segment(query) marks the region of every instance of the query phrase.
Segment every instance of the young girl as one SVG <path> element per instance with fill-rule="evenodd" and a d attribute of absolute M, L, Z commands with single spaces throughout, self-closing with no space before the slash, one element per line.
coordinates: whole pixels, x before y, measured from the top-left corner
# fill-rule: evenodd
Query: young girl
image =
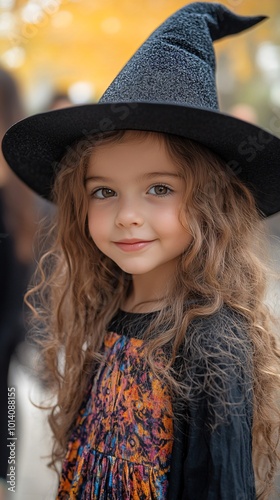
<path fill-rule="evenodd" d="M 32 188 L 54 200 L 58 208 L 53 245 L 39 263 L 40 282 L 29 293 L 28 300 L 39 323 L 42 338 L 42 324 L 47 332 L 42 342 L 47 377 L 57 397 L 49 419 L 55 440 L 51 464 L 63 460 L 57 499 L 133 499 L 250 500 L 268 497 L 279 458 L 278 448 L 280 412 L 276 397 L 279 390 L 280 352 L 270 313 L 264 303 L 267 275 L 260 251 L 263 241 L 262 218 L 280 209 L 279 200 L 280 183 L 277 157 L 280 151 L 280 140 L 254 126 L 221 114 L 216 108 L 216 92 L 213 77 L 212 38 L 239 31 L 261 20 L 235 16 L 218 4 L 197 4 L 188 5 L 168 19 L 143 45 L 108 89 L 100 104 L 57 111 L 23 120 L 7 133 L 3 145 L 4 154 L 12 167 Z M 252 150 L 252 136 L 263 146 Z M 248 158 L 254 154 L 253 166 Z"/>

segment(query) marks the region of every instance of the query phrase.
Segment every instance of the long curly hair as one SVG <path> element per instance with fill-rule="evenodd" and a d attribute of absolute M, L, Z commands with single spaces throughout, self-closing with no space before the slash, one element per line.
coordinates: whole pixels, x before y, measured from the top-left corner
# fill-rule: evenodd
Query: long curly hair
<path fill-rule="evenodd" d="M 279 460 L 278 450 L 280 413 L 279 402 L 280 353 L 274 319 L 265 302 L 267 282 L 270 275 L 262 254 L 266 236 L 262 217 L 258 212 L 253 195 L 218 156 L 200 144 L 176 136 L 138 131 L 114 131 L 98 137 L 84 139 L 70 148 L 63 159 L 54 185 L 54 199 L 58 207 L 57 216 L 51 232 L 51 247 L 42 257 L 38 266 L 36 283 L 27 295 L 27 301 L 33 312 L 34 324 L 38 326 L 38 342 L 41 346 L 46 381 L 57 398 L 51 407 L 49 422 L 55 438 L 51 463 L 52 467 L 63 458 L 75 419 L 87 392 L 92 375 L 101 359 L 101 349 L 107 326 L 130 291 L 131 278 L 97 248 L 89 235 L 87 218 L 88 200 L 85 189 L 85 178 L 89 160 L 95 149 L 111 143 L 148 137 L 163 142 L 185 183 L 184 201 L 180 213 L 181 224 L 188 226 L 193 238 L 188 250 L 181 255 L 174 280 L 158 314 L 146 332 L 145 341 L 147 361 L 156 375 L 164 378 L 173 396 L 189 404 L 193 388 L 205 390 L 219 403 L 213 410 L 218 419 L 220 410 L 227 407 L 225 384 L 218 382 L 227 376 L 225 368 L 217 367 L 205 345 L 205 339 L 191 326 L 203 318 L 212 318 L 225 307 L 234 312 L 233 326 L 219 333 L 221 354 L 233 365 L 245 371 L 252 381 L 254 409 L 253 428 L 253 458 L 259 498 L 267 498 Z M 192 353 L 193 360 L 205 359 L 207 381 L 195 378 L 191 369 L 187 370 L 188 375 L 180 378 L 175 369 L 181 351 Z M 240 328 L 241 323 L 246 324 L 246 336 L 237 336 L 235 327 Z M 239 344 L 242 349 L 242 359 L 233 347 Z"/>

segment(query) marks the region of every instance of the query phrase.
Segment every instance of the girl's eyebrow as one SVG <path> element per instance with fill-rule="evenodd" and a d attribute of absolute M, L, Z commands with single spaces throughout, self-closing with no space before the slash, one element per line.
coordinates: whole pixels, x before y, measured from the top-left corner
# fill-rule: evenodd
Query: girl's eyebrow
<path fill-rule="evenodd" d="M 112 179 L 100 176 L 90 176 L 85 178 L 85 182 L 91 181 L 95 181 L 106 182 L 112 181 Z"/>
<path fill-rule="evenodd" d="M 177 178 L 181 176 L 177 173 L 175 173 L 163 171 L 161 172 L 150 172 L 139 176 L 139 179 L 151 178 L 161 176 L 175 178 Z M 99 176 L 90 176 L 85 179 L 85 182 L 91 181 L 106 182 L 111 182 L 114 180 L 112 179 L 107 177 Z"/>
<path fill-rule="evenodd" d="M 157 172 L 150 172 L 145 174 L 140 177 L 143 178 L 150 178 L 160 176 L 170 177 L 174 178 L 178 178 L 179 176 L 179 174 L 177 173 L 168 172 L 164 171 L 159 171 Z"/>

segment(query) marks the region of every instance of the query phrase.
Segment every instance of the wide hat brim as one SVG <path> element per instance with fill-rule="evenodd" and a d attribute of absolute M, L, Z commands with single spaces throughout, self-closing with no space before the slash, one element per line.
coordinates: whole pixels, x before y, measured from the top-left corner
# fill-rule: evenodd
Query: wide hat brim
<path fill-rule="evenodd" d="M 78 140 L 82 141 L 81 145 L 87 145 L 94 135 L 101 137 L 104 132 L 115 130 L 145 130 L 173 134 L 197 141 L 216 153 L 227 163 L 229 169 L 243 181 L 254 194 L 259 209 L 266 217 L 280 211 L 280 139 L 268 132 L 254 125 L 217 111 L 195 107 L 164 103 L 138 102 L 119 102 L 117 103 L 100 103 L 66 108 L 29 117 L 15 124 L 6 134 L 2 143 L 4 157 L 19 178 L 40 195 L 50 200 L 52 199 L 52 189 L 59 162 L 67 151 Z"/>

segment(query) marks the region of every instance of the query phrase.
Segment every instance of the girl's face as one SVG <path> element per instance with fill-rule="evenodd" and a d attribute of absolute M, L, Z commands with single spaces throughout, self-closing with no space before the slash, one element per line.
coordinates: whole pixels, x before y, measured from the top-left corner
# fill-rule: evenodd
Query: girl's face
<path fill-rule="evenodd" d="M 98 147 L 91 156 L 86 177 L 86 186 L 88 197 L 88 222 L 90 235 L 98 248 L 111 259 L 124 271 L 132 275 L 140 275 L 153 272 L 153 277 L 168 275 L 174 270 L 179 257 L 189 245 L 192 239 L 191 235 L 179 220 L 179 213 L 183 198 L 184 188 L 184 181 L 179 175 L 178 168 L 167 152 L 163 141 L 149 136 L 140 137 L 132 132 L 125 134 L 123 141 Z"/>

